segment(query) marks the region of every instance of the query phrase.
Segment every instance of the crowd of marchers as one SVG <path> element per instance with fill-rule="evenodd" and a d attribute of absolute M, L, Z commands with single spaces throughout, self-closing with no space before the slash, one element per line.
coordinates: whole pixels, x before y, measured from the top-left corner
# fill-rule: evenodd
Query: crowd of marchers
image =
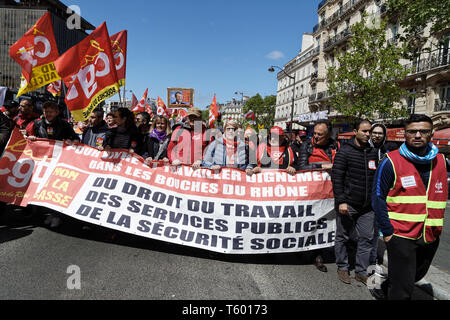
<path fill-rule="evenodd" d="M 431 141 L 433 134 L 433 122 L 427 115 L 414 114 L 404 121 L 405 141 L 401 146 L 386 143 L 387 128 L 384 124 L 362 119 L 354 123 L 354 136 L 348 143 L 342 144 L 332 137 L 332 125 L 326 121 L 317 121 L 312 136 L 308 137 L 305 131 L 285 132 L 282 128 L 275 126 L 265 136 L 249 128 L 245 131 L 236 120 L 226 120 L 222 127 L 213 130 L 207 129 L 200 110 L 194 107 L 189 109 L 183 121 L 174 124 L 164 116 L 151 116 L 144 112 L 136 115 L 127 108 L 119 108 L 116 112 L 106 114 L 101 110 L 95 110 L 86 122 L 80 123 L 62 119 L 58 105 L 52 102 L 45 102 L 42 107 L 42 115 L 38 114 L 32 99 L 21 99 L 20 104 L 10 103 L 0 115 L 0 153 L 3 153 L 12 131 L 16 126 L 29 142 L 40 138 L 63 140 L 69 145 L 82 143 L 107 152 L 113 149 L 125 149 L 142 157 L 147 164 L 157 161 L 173 166 L 188 165 L 195 169 L 203 167 L 218 171 L 223 167 L 231 167 L 243 170 L 249 175 L 257 174 L 266 169 L 285 170 L 291 176 L 302 170 L 324 170 L 330 172 L 335 200 L 336 230 L 334 253 L 338 278 L 346 284 L 351 284 L 350 247 L 354 247 L 354 280 L 366 284 L 373 271 L 380 270 L 381 257 L 377 254 L 379 241 L 384 241 L 387 250 L 389 265 L 387 279 L 379 288 L 371 289 L 371 293 L 378 299 L 410 299 L 416 282 L 423 278 L 427 272 L 438 247 L 447 199 L 447 161 Z M 60 226 L 63 216 L 57 212 L 48 210 L 44 223 L 53 228 Z M 314 265 L 322 272 L 328 271 L 323 259 L 324 253 L 323 249 L 314 251 Z"/>

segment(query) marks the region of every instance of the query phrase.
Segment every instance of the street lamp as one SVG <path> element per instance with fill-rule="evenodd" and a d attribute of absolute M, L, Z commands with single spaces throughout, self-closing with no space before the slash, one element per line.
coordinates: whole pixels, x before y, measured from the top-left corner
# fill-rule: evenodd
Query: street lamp
<path fill-rule="evenodd" d="M 276 68 L 282 71 L 288 78 L 293 79 L 294 83 L 293 86 L 292 101 L 291 114 L 289 126 L 289 132 L 290 134 L 289 139 L 292 139 L 292 132 L 293 120 L 294 112 L 295 94 L 295 87 L 296 81 L 295 76 L 291 76 L 283 69 L 277 66 L 272 66 L 267 70 L 270 72 L 274 72 Z"/>
<path fill-rule="evenodd" d="M 244 96 L 243 92 L 236 92 L 233 94 L 237 95 L 240 94 L 241 96 L 241 102 L 243 102 L 243 96 Z"/>

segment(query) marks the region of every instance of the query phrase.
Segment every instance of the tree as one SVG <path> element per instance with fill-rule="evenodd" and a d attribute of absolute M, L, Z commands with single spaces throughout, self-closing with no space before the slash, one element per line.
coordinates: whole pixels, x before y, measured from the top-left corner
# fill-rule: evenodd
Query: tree
<path fill-rule="evenodd" d="M 392 19 L 398 19 L 400 24 L 404 30 L 399 39 L 407 44 L 405 53 L 409 56 L 424 45 L 431 36 L 441 41 L 445 41 L 444 34 L 450 30 L 450 6 L 448 1 L 442 0 L 386 0 L 388 16 Z M 423 34 L 423 31 L 430 23 L 430 35 Z M 426 50 L 431 48 L 423 48 Z"/>
<path fill-rule="evenodd" d="M 398 47 L 395 43 L 387 43 L 386 38 L 386 32 L 387 20 L 381 20 L 377 27 L 373 20 L 371 25 L 365 22 L 365 15 L 361 22 L 354 24 L 351 28 L 352 37 L 349 43 L 349 49 L 345 52 L 335 53 L 338 63 L 335 67 L 329 67 L 327 77 L 329 93 L 332 107 L 345 116 L 352 118 L 359 118 L 376 119 L 381 117 L 386 118 L 398 118 L 408 115 L 405 107 L 394 107 L 395 104 L 400 102 L 401 98 L 406 95 L 406 91 L 401 89 L 398 81 L 402 79 L 407 75 L 407 70 L 399 63 L 403 49 Z"/>
<path fill-rule="evenodd" d="M 262 125 L 266 130 L 272 127 L 274 123 L 276 103 L 276 96 L 272 95 L 271 96 L 267 96 L 263 99 L 259 93 L 247 100 L 247 101 L 243 109 L 244 114 L 251 110 L 255 113 L 255 120 L 256 124 L 254 126 L 255 129 Z"/>

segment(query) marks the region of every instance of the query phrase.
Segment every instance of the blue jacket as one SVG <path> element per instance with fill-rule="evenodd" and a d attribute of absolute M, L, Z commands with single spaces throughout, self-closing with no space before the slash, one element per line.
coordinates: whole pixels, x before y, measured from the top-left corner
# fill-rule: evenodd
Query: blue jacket
<path fill-rule="evenodd" d="M 215 165 L 219 165 L 223 167 L 233 167 L 244 170 L 248 169 L 252 169 L 254 166 L 248 163 L 248 152 L 246 144 L 242 141 L 239 141 L 237 147 L 237 162 L 233 165 L 228 165 L 226 162 L 226 147 L 222 137 L 210 143 L 205 150 L 202 165 L 203 167 L 210 168 Z"/>

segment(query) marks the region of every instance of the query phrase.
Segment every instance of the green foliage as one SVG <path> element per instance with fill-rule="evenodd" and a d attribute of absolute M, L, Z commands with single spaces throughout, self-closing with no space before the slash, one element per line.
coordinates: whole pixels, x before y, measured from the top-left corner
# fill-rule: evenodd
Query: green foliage
<path fill-rule="evenodd" d="M 202 114 L 202 119 L 204 122 L 205 120 L 208 125 L 209 123 L 209 113 L 210 109 L 208 108 L 204 110 L 201 110 Z"/>
<path fill-rule="evenodd" d="M 449 31 L 450 27 L 450 4 L 448 0 L 387 0 L 386 4 L 388 9 L 388 14 L 391 19 L 398 19 L 404 31 L 399 40 L 407 44 L 405 53 L 410 53 L 414 52 L 416 48 L 421 48 L 427 39 L 422 32 L 429 23 L 431 23 L 430 33 L 438 39 L 443 40 L 444 33 Z"/>
<path fill-rule="evenodd" d="M 276 105 L 276 96 L 273 95 L 262 98 L 259 93 L 247 100 L 247 101 L 243 109 L 244 114 L 251 110 L 255 113 L 255 120 L 256 124 L 252 126 L 255 130 L 259 128 L 257 127 L 263 125 L 265 129 L 271 128 L 274 124 L 275 113 Z M 249 120 L 245 121 L 245 126 L 248 126 L 248 121 Z"/>
<path fill-rule="evenodd" d="M 331 106 L 344 116 L 348 117 L 365 118 L 373 120 L 381 117 L 386 118 L 399 118 L 407 115 L 407 108 L 394 108 L 394 104 L 400 102 L 402 96 L 406 94 L 400 87 L 398 81 L 404 78 L 408 73 L 399 62 L 403 49 L 398 47 L 393 43 L 387 44 L 385 32 L 387 24 L 386 20 L 381 21 L 379 26 L 365 24 L 364 19 L 351 27 L 352 37 L 348 45 L 350 49 L 345 52 L 334 52 L 338 62 L 337 67 L 329 67 L 327 77 L 329 94 L 331 98 Z"/>

